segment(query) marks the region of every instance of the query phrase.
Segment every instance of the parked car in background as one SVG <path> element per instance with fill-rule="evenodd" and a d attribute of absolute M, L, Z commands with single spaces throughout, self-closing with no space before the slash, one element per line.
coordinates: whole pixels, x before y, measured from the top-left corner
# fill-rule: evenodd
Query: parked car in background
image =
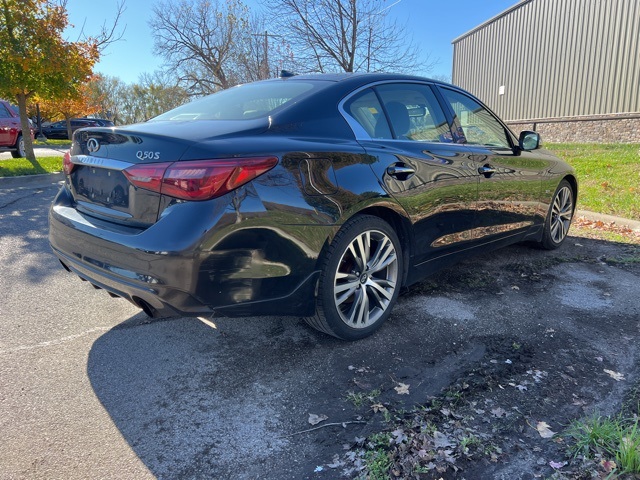
<path fill-rule="evenodd" d="M 21 158 L 25 156 L 24 145 L 24 139 L 19 115 L 15 109 L 7 101 L 0 99 L 0 152 L 9 150 L 13 158 Z M 29 134 L 33 140 L 34 131 L 31 128 Z"/>
<path fill-rule="evenodd" d="M 573 168 L 541 147 L 539 134 L 525 130 L 517 136 L 477 98 L 455 86 L 415 76 L 384 74 L 328 74 L 295 76 L 243 85 L 188 103 L 143 123 L 116 128 L 91 127 L 75 132 L 71 151 L 64 158 L 65 181 L 50 210 L 50 245 L 64 267 L 114 296 L 124 297 L 152 316 L 224 314 L 229 316 L 283 314 L 304 316 L 312 328 L 351 341 L 372 334 L 389 316 L 401 289 L 473 253 L 489 255 L 492 249 L 526 240 L 551 250 L 564 243 L 573 215 L 579 186 Z"/>
<path fill-rule="evenodd" d="M 43 125 L 40 132 L 46 137 L 50 139 L 68 139 L 67 122 L 64 120 L 52 123 L 47 125 Z M 95 126 L 103 126 L 97 119 L 79 118 L 73 118 L 71 121 L 71 126 L 72 132 L 80 128 Z M 108 122 L 112 124 L 106 126 L 113 126 L 113 122 Z"/>
<path fill-rule="evenodd" d="M 89 120 L 91 120 L 95 122 L 98 126 L 105 127 L 112 127 L 114 126 L 114 122 L 104 119 L 93 118 Z"/>

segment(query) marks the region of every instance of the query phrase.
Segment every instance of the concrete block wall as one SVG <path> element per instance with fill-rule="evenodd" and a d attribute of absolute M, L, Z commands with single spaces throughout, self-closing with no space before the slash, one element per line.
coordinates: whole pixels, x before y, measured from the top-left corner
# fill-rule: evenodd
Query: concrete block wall
<path fill-rule="evenodd" d="M 523 130 L 535 130 L 541 135 L 543 142 L 556 143 L 640 143 L 640 114 L 616 114 L 614 115 L 600 115 L 596 116 L 533 120 L 525 121 L 505 122 L 517 136 Z"/>

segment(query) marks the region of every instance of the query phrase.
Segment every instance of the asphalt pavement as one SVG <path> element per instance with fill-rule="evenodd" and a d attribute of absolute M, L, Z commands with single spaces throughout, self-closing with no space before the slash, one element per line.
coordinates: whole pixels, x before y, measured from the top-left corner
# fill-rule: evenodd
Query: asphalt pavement
<path fill-rule="evenodd" d="M 34 151 L 36 158 L 43 157 L 53 157 L 57 156 L 62 157 L 68 149 L 67 147 L 49 146 L 37 145 L 39 146 L 34 146 Z M 10 152 L 0 152 L 0 161 L 13 158 Z"/>
<path fill-rule="evenodd" d="M 550 331 L 567 331 L 593 342 L 595 350 L 632 381 L 637 342 L 619 345 L 620 331 L 609 334 L 591 327 L 610 315 L 613 323 L 639 318 L 640 283 L 636 273 L 595 261 L 602 255 L 615 256 L 626 247 L 608 243 L 572 238 L 557 252 L 545 252 L 520 245 L 456 266 L 463 286 L 450 292 L 416 293 L 402 297 L 389 322 L 373 337 L 354 343 L 341 342 L 310 329 L 298 318 L 271 317 L 149 320 L 138 308 L 121 299 L 114 299 L 63 270 L 47 246 L 47 210 L 58 188 L 55 177 L 43 177 L 29 184 L 0 185 L 0 430 L 0 479 L 171 478 L 257 478 L 280 479 L 315 478 L 315 465 L 327 465 L 353 438 L 371 433 L 368 408 L 359 410 L 346 400 L 349 391 L 380 390 L 380 401 L 418 403 L 439 392 L 462 373 L 474 367 L 485 354 L 488 338 L 510 338 L 530 345 Z M 532 284 L 530 292 L 513 284 L 522 280 L 513 265 L 531 261 L 545 282 Z M 326 415 L 333 426 L 306 433 L 310 413 Z M 411 394 L 400 397 L 394 388 L 400 381 L 411 386 Z M 478 291 L 477 281 L 491 279 L 491 288 Z M 358 370 L 372 376 L 365 385 L 356 378 Z M 586 263 L 572 264 L 577 257 L 593 259 Z"/>

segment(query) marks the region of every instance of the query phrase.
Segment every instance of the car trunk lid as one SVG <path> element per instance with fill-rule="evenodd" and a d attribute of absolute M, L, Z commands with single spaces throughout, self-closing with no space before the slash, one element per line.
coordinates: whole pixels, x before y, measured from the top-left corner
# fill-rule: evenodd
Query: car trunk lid
<path fill-rule="evenodd" d="M 192 146 L 204 140 L 220 139 L 243 132 L 257 133 L 268 128 L 268 119 L 261 122 L 246 121 L 152 122 L 118 128 L 91 127 L 75 132 L 71 151 L 65 161 L 68 183 L 78 211 L 110 222 L 140 228 L 148 227 L 157 221 L 162 194 L 150 184 L 146 184 L 139 176 L 133 177 L 129 172 L 136 166 L 135 170 L 162 177 L 164 170 L 174 163 L 180 161 L 185 152 Z M 214 146 L 211 157 L 215 158 L 215 142 L 211 142 Z"/>

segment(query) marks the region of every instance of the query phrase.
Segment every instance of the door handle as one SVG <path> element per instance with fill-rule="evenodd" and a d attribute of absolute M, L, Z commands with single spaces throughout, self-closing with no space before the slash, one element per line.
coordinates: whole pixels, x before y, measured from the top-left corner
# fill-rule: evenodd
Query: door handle
<path fill-rule="evenodd" d="M 491 177 L 493 174 L 497 172 L 497 169 L 493 167 L 489 164 L 486 164 L 478 168 L 478 173 L 484 175 L 486 179 L 487 178 Z"/>
<path fill-rule="evenodd" d="M 387 169 L 387 174 L 399 180 L 406 180 L 415 173 L 416 170 L 401 163 L 391 165 Z"/>

